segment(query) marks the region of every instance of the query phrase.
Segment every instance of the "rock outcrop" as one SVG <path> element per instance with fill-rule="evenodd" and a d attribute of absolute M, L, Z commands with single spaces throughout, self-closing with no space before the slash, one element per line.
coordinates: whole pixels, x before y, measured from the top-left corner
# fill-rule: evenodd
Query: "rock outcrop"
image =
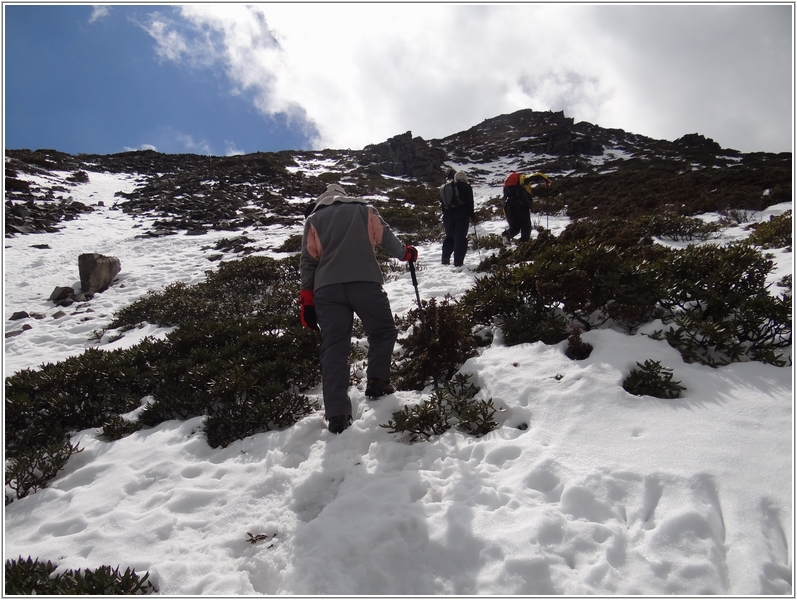
<path fill-rule="evenodd" d="M 442 149 L 433 147 L 421 137 L 413 137 L 410 130 L 405 133 L 395 136 L 380 144 L 369 145 L 364 148 L 358 162 L 362 165 L 366 165 L 380 173 L 392 176 L 406 176 L 436 185 L 444 181 L 443 163 L 446 159 L 446 153 Z"/>
<path fill-rule="evenodd" d="M 121 270 L 121 265 L 120 260 L 116 257 L 111 257 L 96 253 L 86 253 L 80 255 L 78 259 L 78 263 L 81 286 L 82 293 L 88 297 L 96 293 L 100 293 L 106 290 Z"/>

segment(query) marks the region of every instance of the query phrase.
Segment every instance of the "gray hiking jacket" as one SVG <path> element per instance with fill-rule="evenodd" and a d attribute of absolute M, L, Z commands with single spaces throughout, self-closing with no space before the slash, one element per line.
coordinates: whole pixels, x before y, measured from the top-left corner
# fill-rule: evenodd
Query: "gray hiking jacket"
<path fill-rule="evenodd" d="M 360 281 L 383 283 L 382 273 L 375 255 L 374 246 L 379 243 L 394 258 L 403 259 L 406 253 L 406 246 L 396 237 L 375 208 L 362 198 L 348 197 L 339 185 L 331 183 L 325 193 L 320 196 L 313 211 L 305 222 L 300 263 L 301 275 L 301 288 L 314 291 L 327 285 Z"/>

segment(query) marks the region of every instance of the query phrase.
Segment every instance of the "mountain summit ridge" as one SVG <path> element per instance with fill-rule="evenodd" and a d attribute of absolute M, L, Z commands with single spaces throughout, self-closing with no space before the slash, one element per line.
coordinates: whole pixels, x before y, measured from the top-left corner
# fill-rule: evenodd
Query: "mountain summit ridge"
<path fill-rule="evenodd" d="M 183 220 L 196 210 L 194 204 L 210 199 L 234 230 L 252 223 L 240 211 L 251 203 L 288 221 L 303 217 L 303 203 L 315 198 L 331 183 L 346 183 L 354 194 L 383 196 L 401 186 L 437 187 L 443 182 L 446 169 L 452 167 L 466 171 L 473 184 L 491 188 L 498 197 L 505 176 L 512 171 L 546 171 L 555 181 L 546 201 L 571 218 L 633 217 L 667 210 L 685 215 L 724 210 L 758 210 L 792 199 L 792 153 L 744 153 L 725 148 L 696 132 L 673 141 L 659 140 L 570 118 L 562 112 L 522 110 L 487 119 L 468 129 L 439 139 L 425 140 L 409 131 L 359 150 L 340 150 L 259 152 L 224 157 L 190 154 L 162 154 L 150 149 L 105 155 L 85 154 L 71 155 L 55 150 L 6 150 L 6 234 L 22 232 L 12 206 L 24 203 L 68 202 L 68 185 L 76 185 L 92 172 L 127 173 L 139 175 L 143 186 L 119 200 L 122 209 L 165 212 Z M 19 173 L 41 175 L 65 171 L 73 173 L 64 181 L 40 185 L 18 177 Z M 318 168 L 317 159 L 323 159 L 324 168 Z"/>

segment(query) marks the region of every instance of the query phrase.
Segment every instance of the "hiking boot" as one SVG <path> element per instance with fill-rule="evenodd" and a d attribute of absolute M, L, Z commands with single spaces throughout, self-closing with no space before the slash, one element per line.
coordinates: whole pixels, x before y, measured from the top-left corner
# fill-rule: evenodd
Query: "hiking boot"
<path fill-rule="evenodd" d="M 445 265 L 449 265 L 450 264 L 450 260 L 448 259 L 442 259 L 441 262 L 441 264 Z"/>
<path fill-rule="evenodd" d="M 349 415 L 338 415 L 330 418 L 328 428 L 331 433 L 336 434 L 340 434 L 351 425 L 352 421 L 352 417 Z"/>
<path fill-rule="evenodd" d="M 385 395 L 394 393 L 395 389 L 391 386 L 390 381 L 376 378 L 368 378 L 365 395 L 370 398 L 377 398 Z"/>

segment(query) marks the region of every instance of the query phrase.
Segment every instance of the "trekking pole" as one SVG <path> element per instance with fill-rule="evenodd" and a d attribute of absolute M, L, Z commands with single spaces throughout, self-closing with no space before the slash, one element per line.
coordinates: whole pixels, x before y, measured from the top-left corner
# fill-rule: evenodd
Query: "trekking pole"
<path fill-rule="evenodd" d="M 550 232 L 548 219 L 550 212 L 550 189 L 551 183 L 550 185 L 550 180 L 546 180 L 545 185 L 546 210 L 546 229 Z"/>
<path fill-rule="evenodd" d="M 422 303 L 421 302 L 416 274 L 414 265 L 414 261 L 409 261 L 409 264 L 412 282 L 415 289 L 415 293 L 419 311 L 419 315 L 421 323 L 423 336 L 426 338 L 427 346 L 427 350 L 430 342 L 430 337 L 426 325 L 423 313 Z M 435 390 L 438 387 L 437 378 L 433 367 L 432 370 L 432 376 Z"/>
<path fill-rule="evenodd" d="M 417 279 L 414 265 L 414 261 L 410 260 L 409 263 L 410 270 L 412 282 L 415 289 L 416 299 L 418 304 L 419 312 L 421 323 L 425 331 L 425 325 L 423 315 L 423 311 L 419 292 L 418 283 Z"/>
<path fill-rule="evenodd" d="M 473 225 L 475 240 L 476 238 L 476 243 L 480 261 L 481 259 L 480 245 L 476 227 L 476 222 L 474 221 Z"/>

